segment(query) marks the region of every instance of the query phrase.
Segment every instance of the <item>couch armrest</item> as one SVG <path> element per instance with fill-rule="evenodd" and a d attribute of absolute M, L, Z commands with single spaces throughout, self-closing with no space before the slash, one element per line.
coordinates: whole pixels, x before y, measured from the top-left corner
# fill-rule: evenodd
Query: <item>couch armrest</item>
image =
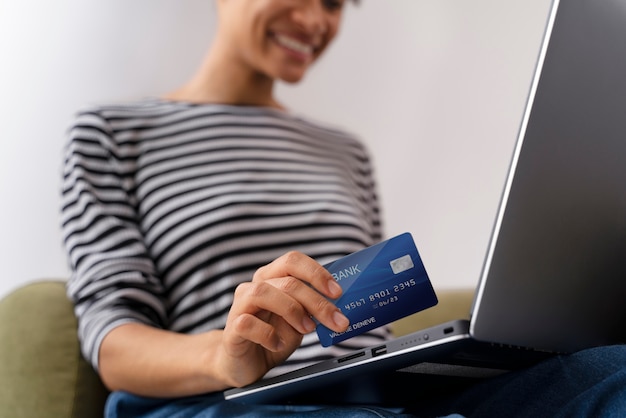
<path fill-rule="evenodd" d="M 64 281 L 42 281 L 22 287 L 0 300 L 0 416 L 18 418 L 46 417 L 67 418 L 79 418 L 102 417 L 107 392 L 93 369 L 81 356 L 77 334 L 77 325 L 71 302 L 66 298 Z"/>
<path fill-rule="evenodd" d="M 397 336 L 405 335 L 411 332 L 422 329 L 456 319 L 469 319 L 470 310 L 474 295 L 474 289 L 444 289 L 436 292 L 439 302 L 436 306 L 417 313 L 397 321 L 391 325 L 394 335 Z"/>

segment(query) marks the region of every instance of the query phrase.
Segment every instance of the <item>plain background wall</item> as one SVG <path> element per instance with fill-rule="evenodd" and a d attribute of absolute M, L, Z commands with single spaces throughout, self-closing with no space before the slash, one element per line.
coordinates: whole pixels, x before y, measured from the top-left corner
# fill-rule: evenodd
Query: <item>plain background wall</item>
<path fill-rule="evenodd" d="M 550 5 L 550 0 L 364 0 L 359 7 L 348 6 L 338 40 L 299 86 L 279 86 L 278 95 L 293 110 L 357 133 L 370 148 L 377 172 L 387 236 L 411 231 L 436 289 L 476 286 L 517 134 Z M 191 75 L 210 43 L 214 24 L 214 3 L 209 0 L 58 0 L 51 2 L 28 0 L 0 0 L 0 297 L 21 284 L 43 278 L 66 278 L 68 274 L 59 227 L 61 159 L 66 130 L 75 111 L 86 104 L 130 99 L 168 92 Z"/>

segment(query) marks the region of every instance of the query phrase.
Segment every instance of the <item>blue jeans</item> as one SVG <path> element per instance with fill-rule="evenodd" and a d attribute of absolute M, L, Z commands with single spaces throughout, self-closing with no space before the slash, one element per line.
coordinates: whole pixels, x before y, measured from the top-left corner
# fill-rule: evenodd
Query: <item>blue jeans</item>
<path fill-rule="evenodd" d="M 400 413 L 400 411 L 371 406 L 348 406 L 344 407 L 334 406 L 278 405 L 245 405 L 234 402 L 213 399 L 209 396 L 183 399 L 172 401 L 157 400 L 137 397 L 123 392 L 115 392 L 108 398 L 105 418 L 219 418 L 239 417 L 248 418 L 287 417 L 334 418 L 346 417 L 357 418 L 384 418 L 413 417 L 413 415 Z M 449 418 L 455 417 L 464 418 L 458 415 L 453 415 Z"/>
<path fill-rule="evenodd" d="M 527 369 L 506 374 L 497 378 L 488 380 L 455 394 L 447 395 L 438 400 L 425 411 L 437 414 L 444 414 L 448 411 L 454 411 L 469 417 L 512 417 L 527 418 L 548 417 L 552 418 L 601 417 L 626 417 L 626 345 L 615 345 L 584 350 L 571 355 L 554 357 Z"/>
<path fill-rule="evenodd" d="M 626 417 L 626 346 L 619 345 L 589 349 L 567 356 L 558 356 L 542 362 L 527 369 L 508 373 L 502 376 L 477 383 L 467 388 L 435 397 L 407 399 L 406 410 L 398 411 L 371 406 L 355 407 L 349 406 L 341 407 L 299 406 L 289 405 L 249 406 L 223 401 L 217 397 L 206 396 L 174 400 L 165 400 L 142 398 L 120 392 L 113 393 L 107 403 L 106 418 L 185 418 L 234 417 L 406 417 L 412 416 L 521 417 Z M 419 394 L 419 387 L 414 391 Z"/>

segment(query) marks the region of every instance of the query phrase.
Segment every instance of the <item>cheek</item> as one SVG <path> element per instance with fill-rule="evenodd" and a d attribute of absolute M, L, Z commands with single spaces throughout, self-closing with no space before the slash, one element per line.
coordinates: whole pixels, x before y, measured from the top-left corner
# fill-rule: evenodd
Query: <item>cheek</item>
<path fill-rule="evenodd" d="M 236 47 L 240 56 L 250 65 L 254 67 L 260 64 L 270 49 L 270 43 L 269 36 L 264 31 L 258 30 L 248 32 L 239 34 L 239 38 Z"/>
<path fill-rule="evenodd" d="M 327 27 L 328 29 L 327 40 L 326 44 L 328 45 L 329 44 L 334 40 L 338 33 L 340 28 L 340 17 L 335 17 L 328 21 Z"/>
<path fill-rule="evenodd" d="M 323 48 L 316 54 L 316 59 L 320 56 L 325 53 L 325 52 L 329 47 L 331 45 L 337 34 L 337 30 L 329 30 L 329 31 L 324 42 Z"/>

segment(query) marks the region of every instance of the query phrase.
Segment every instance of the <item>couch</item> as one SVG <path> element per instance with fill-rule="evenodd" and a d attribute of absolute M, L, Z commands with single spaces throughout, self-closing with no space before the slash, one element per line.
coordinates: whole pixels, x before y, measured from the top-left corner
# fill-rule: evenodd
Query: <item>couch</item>
<path fill-rule="evenodd" d="M 43 280 L 20 287 L 0 300 L 0 418 L 82 418 L 101 417 L 108 392 L 92 368 L 81 356 L 76 333 L 77 325 L 71 304 L 65 295 L 65 283 L 60 280 Z M 438 290 L 439 304 L 435 307 L 398 321 L 391 326 L 395 334 L 400 335 L 449 319 L 468 317 L 474 290 Z"/>

